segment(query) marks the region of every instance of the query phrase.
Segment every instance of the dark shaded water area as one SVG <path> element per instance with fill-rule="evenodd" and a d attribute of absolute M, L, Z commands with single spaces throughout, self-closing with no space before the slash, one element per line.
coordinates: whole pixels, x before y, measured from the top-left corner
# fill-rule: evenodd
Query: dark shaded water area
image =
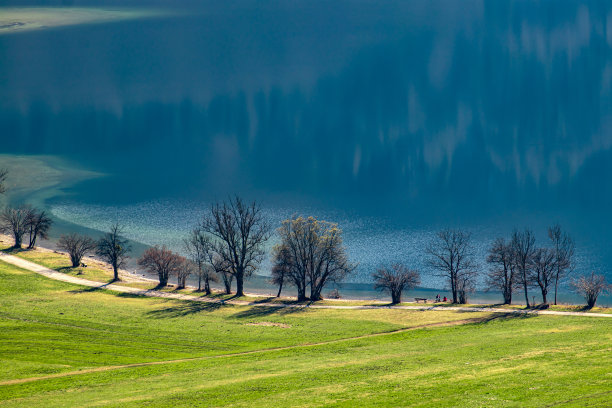
<path fill-rule="evenodd" d="M 234 193 L 261 202 L 273 223 L 293 214 L 314 215 L 341 224 L 350 256 L 360 265 L 351 282 L 366 285 L 374 268 L 399 260 L 423 271 L 423 285 L 438 288 L 443 284 L 428 271 L 422 249 L 438 228 L 462 227 L 472 231 L 478 259 L 483 262 L 487 248 L 496 236 L 508 236 L 514 227 L 535 229 L 539 245 L 547 245 L 546 227 L 558 221 L 575 237 L 577 247 L 576 274 L 594 270 L 612 279 L 611 188 L 612 158 L 612 3 L 604 1 L 390 1 L 146 2 L 71 1 L 70 6 L 105 8 L 131 7 L 166 11 L 157 17 L 71 26 L 0 35 L 0 153 L 54 155 L 109 176 L 75 185 L 47 203 L 56 218 L 99 230 L 115 219 L 125 223 L 131 239 L 146 244 L 165 244 L 179 250 L 180 241 L 210 203 Z M 55 2 L 29 2 L 33 5 L 56 6 Z"/>

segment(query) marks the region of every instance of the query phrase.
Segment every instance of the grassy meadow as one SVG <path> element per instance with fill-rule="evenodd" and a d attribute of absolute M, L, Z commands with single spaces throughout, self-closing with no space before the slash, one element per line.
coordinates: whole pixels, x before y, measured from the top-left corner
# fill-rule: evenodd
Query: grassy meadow
<path fill-rule="evenodd" d="M 55 281 L 1 262 L 0 263 L 0 406 L 226 406 L 255 407 L 278 406 L 553 406 L 609 406 L 612 399 L 612 320 L 605 318 L 557 316 L 521 316 L 496 313 L 445 311 L 304 309 L 210 304 L 165 299 L 133 297 Z M 48 257 L 37 261 L 51 263 Z"/>

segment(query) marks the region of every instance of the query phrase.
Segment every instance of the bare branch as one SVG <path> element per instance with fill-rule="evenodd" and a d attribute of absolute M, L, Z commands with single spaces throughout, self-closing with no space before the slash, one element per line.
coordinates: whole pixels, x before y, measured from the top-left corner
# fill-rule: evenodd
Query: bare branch
<path fill-rule="evenodd" d="M 231 274 L 236 278 L 237 286 L 237 296 L 243 296 L 244 279 L 249 277 L 256 269 L 265 256 L 263 245 L 271 236 L 271 226 L 263 216 L 261 209 L 256 203 L 246 204 L 237 196 L 227 202 L 212 205 L 209 213 L 204 218 L 200 226 L 203 233 L 211 235 L 214 251 L 220 259 L 224 267 L 224 274 Z"/>
<path fill-rule="evenodd" d="M 67 235 L 62 235 L 57 243 L 59 248 L 68 252 L 71 260 L 72 267 L 80 267 L 82 259 L 87 253 L 93 251 L 96 247 L 96 242 L 89 237 L 74 233 Z"/>
<path fill-rule="evenodd" d="M 610 291 L 610 285 L 608 285 L 603 275 L 597 275 L 592 272 L 591 275 L 586 277 L 582 276 L 571 284 L 575 291 L 583 296 L 587 302 L 587 306 L 590 308 L 594 307 L 600 294 Z"/>
<path fill-rule="evenodd" d="M 3 210 L 0 214 L 0 232 L 12 235 L 14 242 L 13 248 L 21 248 L 23 240 L 23 236 L 27 233 L 33 216 L 34 210 L 29 206 L 20 206 L 18 207 L 9 207 Z"/>
<path fill-rule="evenodd" d="M 401 294 L 406 290 L 412 289 L 420 284 L 420 275 L 417 271 L 408 269 L 406 266 L 399 264 L 395 264 L 388 268 L 380 268 L 371 275 L 375 283 L 375 289 L 387 292 L 391 295 L 393 304 L 401 303 Z"/>
<path fill-rule="evenodd" d="M 142 255 L 138 261 L 138 264 L 150 272 L 158 275 L 160 288 L 168 285 L 169 276 L 176 274 L 178 277 L 179 282 L 178 287 L 184 287 L 184 281 L 187 275 L 185 264 L 185 258 L 171 251 L 164 246 L 163 247 L 153 246 L 155 247 L 148 248 Z"/>
<path fill-rule="evenodd" d="M 121 226 L 117 223 L 111 226 L 110 231 L 103 236 L 98 242 L 96 251 L 97 255 L 101 257 L 113 267 L 114 275 L 114 280 L 119 280 L 118 270 L 126 263 L 131 247 L 128 241 L 121 236 L 122 232 Z"/>
<path fill-rule="evenodd" d="M 441 231 L 436 234 L 436 238 L 430 242 L 426 248 L 426 252 L 429 256 L 428 265 L 440 276 L 447 278 L 449 282 L 453 298 L 453 303 L 458 303 L 460 300 L 459 296 L 461 291 L 464 295 L 468 293 L 473 285 L 474 265 L 475 267 L 473 249 L 471 243 L 471 236 L 468 232 L 461 230 L 446 229 Z M 466 299 L 466 295 L 462 298 Z"/>

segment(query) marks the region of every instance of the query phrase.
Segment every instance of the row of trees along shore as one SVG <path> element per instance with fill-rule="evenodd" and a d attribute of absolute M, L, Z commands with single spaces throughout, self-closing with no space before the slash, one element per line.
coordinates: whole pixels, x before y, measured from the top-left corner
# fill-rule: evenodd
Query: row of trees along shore
<path fill-rule="evenodd" d="M 505 304 L 512 304 L 514 294 L 522 292 L 526 306 L 530 308 L 529 289 L 538 288 L 543 304 L 548 304 L 550 292 L 554 291 L 554 304 L 557 304 L 558 285 L 569 279 L 574 290 L 585 297 L 588 306 L 593 308 L 599 295 L 610 289 L 603 276 L 592 274 L 574 278 L 574 241 L 558 224 L 548 228 L 549 246 L 538 248 L 533 231 L 528 229 L 514 231 L 508 240 L 501 237 L 495 239 L 487 253 L 488 272 L 479 273 L 470 233 L 459 229 L 446 229 L 438 232 L 426 247 L 427 264 L 435 275 L 446 281 L 454 303 L 467 303 L 469 295 L 474 292 L 479 279 L 484 274 L 487 290 L 500 290 Z M 236 296 L 244 296 L 244 282 L 256 271 L 266 254 L 264 246 L 274 231 L 256 202 L 246 203 L 237 196 L 224 202 L 212 205 L 208 212 L 183 241 L 184 256 L 162 246 L 153 246 L 144 251 L 138 262 L 143 269 L 158 276 L 160 287 L 167 286 L 171 276 L 177 277 L 177 288 L 184 288 L 189 275 L 197 276 L 199 290 L 211 295 L 211 283 L 221 280 L 226 293 L 230 294 L 235 280 Z M 271 283 L 278 285 L 278 298 L 286 285 L 296 288 L 298 301 L 322 299 L 323 289 L 331 283 L 340 283 L 357 268 L 349 259 L 342 241 L 342 232 L 335 223 L 300 216 L 285 220 L 277 230 L 279 241 L 272 249 Z M 115 224 L 97 242 L 86 236 L 73 233 L 59 237 L 58 247 L 68 253 L 73 267 L 79 267 L 85 254 L 94 253 L 112 266 L 115 280 L 119 280 L 119 269 L 124 266 L 131 248 L 119 224 Z M 6 207 L 0 214 L 0 232 L 13 236 L 15 248 L 22 248 L 24 236 L 28 235 L 28 249 L 35 248 L 37 238 L 47 238 L 53 222 L 46 213 L 29 206 Z M 377 269 L 373 274 L 374 288 L 388 293 L 394 303 L 401 303 L 402 293 L 419 285 L 421 281 L 420 273 L 400 263 Z M 0 170 L 0 193 L 5 193 L 6 170 Z"/>

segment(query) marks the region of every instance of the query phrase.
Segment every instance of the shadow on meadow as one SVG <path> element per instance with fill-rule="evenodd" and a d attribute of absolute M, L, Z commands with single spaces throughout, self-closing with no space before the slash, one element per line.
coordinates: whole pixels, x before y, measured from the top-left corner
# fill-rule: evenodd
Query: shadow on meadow
<path fill-rule="evenodd" d="M 76 289 L 68 291 L 68 293 L 75 293 L 73 294 L 86 293 L 95 292 L 103 290 L 107 290 L 107 286 L 116 283 L 121 282 L 114 280 L 112 278 L 105 283 L 101 283 L 99 286 L 84 287 L 80 289 Z M 137 297 L 141 298 L 142 296 L 137 294 L 117 293 L 116 296 L 124 296 Z"/>
<path fill-rule="evenodd" d="M 528 313 L 504 312 L 494 312 L 490 315 L 485 317 L 472 319 L 473 321 L 469 324 L 486 324 L 491 322 L 502 321 L 519 320 L 523 320 L 538 317 L 538 314 Z M 457 311 L 458 314 L 465 313 L 474 313 L 469 311 Z"/>
<path fill-rule="evenodd" d="M 278 306 L 253 306 L 245 310 L 243 310 L 233 315 L 234 318 L 241 319 L 246 319 L 262 317 L 274 315 L 287 315 L 301 313 L 305 312 L 308 308 L 307 305 L 302 306 L 280 305 Z"/>
<path fill-rule="evenodd" d="M 235 307 L 234 305 L 223 302 L 202 302 L 186 301 L 179 304 L 148 312 L 146 315 L 157 318 L 173 318 L 186 316 L 203 312 L 210 312 L 218 310 L 222 308 Z M 274 315 L 285 315 L 303 312 L 306 308 L 302 307 L 278 306 L 251 306 L 246 309 L 232 315 L 233 318 L 242 319 L 246 319 Z"/>
<path fill-rule="evenodd" d="M 29 250 L 25 248 L 18 248 L 11 246 L 12 247 L 5 248 L 0 250 L 2 252 L 9 255 L 15 255 L 24 252 L 28 252 Z"/>
<path fill-rule="evenodd" d="M 210 312 L 218 310 L 223 307 L 233 306 L 218 302 L 200 302 L 186 301 L 176 305 L 172 306 L 147 312 L 145 315 L 156 318 L 171 318 L 182 317 L 203 312 Z"/>

